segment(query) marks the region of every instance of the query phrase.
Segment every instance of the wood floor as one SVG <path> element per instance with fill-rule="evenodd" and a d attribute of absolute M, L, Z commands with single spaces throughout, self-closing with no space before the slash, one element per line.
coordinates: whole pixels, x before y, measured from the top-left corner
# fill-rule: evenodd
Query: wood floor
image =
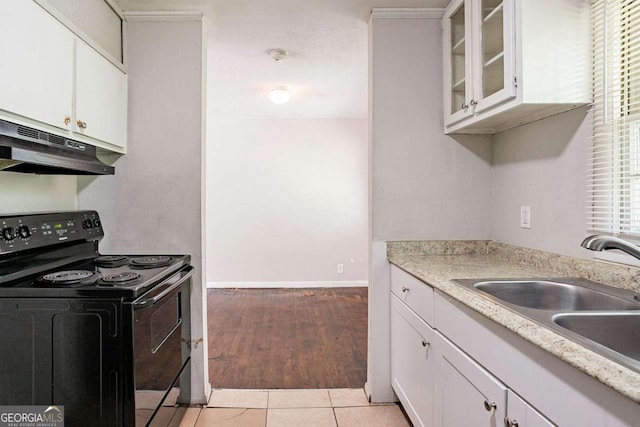
<path fill-rule="evenodd" d="M 360 388 L 366 380 L 367 340 L 367 287 L 349 288 L 263 289 L 208 289 L 208 302 L 209 376 L 213 388 L 254 389 Z"/>

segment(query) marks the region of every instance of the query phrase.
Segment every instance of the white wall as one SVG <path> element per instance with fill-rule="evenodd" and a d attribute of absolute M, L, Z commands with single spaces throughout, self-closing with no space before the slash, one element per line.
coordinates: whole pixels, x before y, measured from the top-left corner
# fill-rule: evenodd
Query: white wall
<path fill-rule="evenodd" d="M 190 254 L 197 272 L 193 277 L 191 301 L 191 338 L 204 340 L 192 352 L 191 376 L 192 380 L 191 403 L 206 403 L 208 380 L 206 321 L 206 299 L 204 291 L 202 210 L 204 205 L 203 170 L 204 148 L 203 143 L 205 82 L 203 24 L 200 16 L 181 16 L 179 21 L 171 22 L 171 16 L 154 15 L 147 19 L 143 16 L 130 17 L 128 25 L 128 51 L 129 55 L 128 76 L 128 153 L 115 162 L 116 172 L 114 176 L 79 177 L 78 206 L 84 209 L 96 209 L 101 214 L 106 236 L 100 244 L 101 253 L 166 254 Z"/>
<path fill-rule="evenodd" d="M 270 119 L 210 118 L 208 129 L 208 183 L 207 210 L 208 280 L 211 286 L 264 286 L 283 285 L 291 286 L 343 282 L 364 285 L 367 278 L 367 119 Z M 344 273 L 337 274 L 337 264 L 344 264 Z"/>
<path fill-rule="evenodd" d="M 492 239 L 506 243 L 573 256 L 592 258 L 593 252 L 580 248 L 580 244 L 586 233 L 585 221 L 587 205 L 586 191 L 589 149 L 591 145 L 591 116 L 588 109 L 584 107 L 494 135 L 491 187 L 492 191 Z M 520 209 L 522 205 L 531 206 L 531 229 L 520 229 Z"/>
<path fill-rule="evenodd" d="M 0 172 L 0 214 L 26 213 L 33 212 L 74 210 L 76 206 L 76 176 L 41 175 L 10 172 Z"/>
<path fill-rule="evenodd" d="M 373 402 L 393 401 L 395 397 L 391 388 L 389 366 L 389 274 L 384 241 L 394 240 L 465 239 L 489 239 L 491 220 L 490 166 L 491 154 L 490 137 L 481 136 L 449 137 L 443 133 L 441 17 L 427 18 L 412 18 L 408 11 L 405 18 L 378 18 L 375 10 L 369 26 L 371 155 L 371 265 L 369 297 L 369 333 L 367 390 Z"/>
<path fill-rule="evenodd" d="M 491 155 L 490 136 L 460 136 L 455 139 L 443 134 L 442 54 L 441 23 L 436 19 L 373 19 L 372 62 L 372 85 L 370 95 L 372 99 L 372 182 L 373 240 L 487 239 L 490 235 L 490 167 Z"/>

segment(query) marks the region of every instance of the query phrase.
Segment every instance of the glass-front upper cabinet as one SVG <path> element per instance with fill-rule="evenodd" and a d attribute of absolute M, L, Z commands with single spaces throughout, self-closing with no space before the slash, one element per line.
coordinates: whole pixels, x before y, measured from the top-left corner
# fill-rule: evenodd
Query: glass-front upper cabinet
<path fill-rule="evenodd" d="M 478 30 L 476 40 L 476 48 L 479 53 L 476 59 L 477 78 L 476 83 L 477 88 L 474 100 L 475 111 L 480 112 L 515 96 L 516 84 L 514 80 L 515 76 L 513 13 L 513 0 L 477 0 L 478 6 L 475 18 Z"/>
<path fill-rule="evenodd" d="M 514 97 L 516 88 L 513 80 L 515 76 L 513 13 L 513 0 L 456 0 L 449 5 L 443 19 L 444 47 L 445 112 L 445 124 L 450 125 Z"/>
<path fill-rule="evenodd" d="M 451 4 L 444 18 L 445 63 L 445 109 L 448 113 L 449 119 L 446 124 L 454 123 L 465 118 L 470 114 L 469 105 L 470 96 L 472 89 L 471 66 L 472 45 L 470 41 L 472 38 L 470 26 L 471 18 L 471 7 L 463 0 L 459 0 Z"/>
<path fill-rule="evenodd" d="M 492 134 L 592 103 L 591 74 L 591 41 L 586 35 L 591 27 L 591 13 L 590 2 L 581 0 L 452 0 L 443 15 L 443 112 L 444 130 L 446 134 L 459 133 Z"/>

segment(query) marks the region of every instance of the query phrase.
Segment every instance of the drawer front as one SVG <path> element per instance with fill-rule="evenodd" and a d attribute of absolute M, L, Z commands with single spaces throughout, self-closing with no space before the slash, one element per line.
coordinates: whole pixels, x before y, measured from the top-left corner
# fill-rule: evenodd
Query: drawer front
<path fill-rule="evenodd" d="M 391 292 L 414 311 L 420 317 L 431 326 L 434 327 L 434 292 L 432 287 L 410 275 L 394 265 L 391 265 Z"/>

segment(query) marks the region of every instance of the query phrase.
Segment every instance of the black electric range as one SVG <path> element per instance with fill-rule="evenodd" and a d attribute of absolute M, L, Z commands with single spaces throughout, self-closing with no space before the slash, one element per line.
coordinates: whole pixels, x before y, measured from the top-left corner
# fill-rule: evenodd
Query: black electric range
<path fill-rule="evenodd" d="M 132 299 L 141 295 L 172 273 L 190 264 L 190 257 L 186 255 L 100 255 L 96 253 L 90 258 L 49 268 L 51 252 L 43 256 L 30 257 L 31 267 L 16 266 L 17 262 L 2 266 L 0 260 L 0 297 L 32 296 L 45 297 L 95 297 L 100 296 Z M 14 276 L 13 280 L 8 280 L 10 276 Z"/>
<path fill-rule="evenodd" d="M 129 426 L 149 424 L 171 389 L 188 381 L 188 376 L 181 375 L 190 361 L 188 320 L 191 278 L 194 272 L 189 255 L 104 255 L 98 251 L 98 242 L 105 234 L 99 215 L 94 211 L 79 211 L 0 216 L 0 340 L 13 343 L 0 350 L 0 405 L 55 405 L 64 407 L 65 425 Z M 145 408 L 136 407 L 136 401 L 145 403 Z M 155 395 L 154 405 L 148 404 Z"/>

